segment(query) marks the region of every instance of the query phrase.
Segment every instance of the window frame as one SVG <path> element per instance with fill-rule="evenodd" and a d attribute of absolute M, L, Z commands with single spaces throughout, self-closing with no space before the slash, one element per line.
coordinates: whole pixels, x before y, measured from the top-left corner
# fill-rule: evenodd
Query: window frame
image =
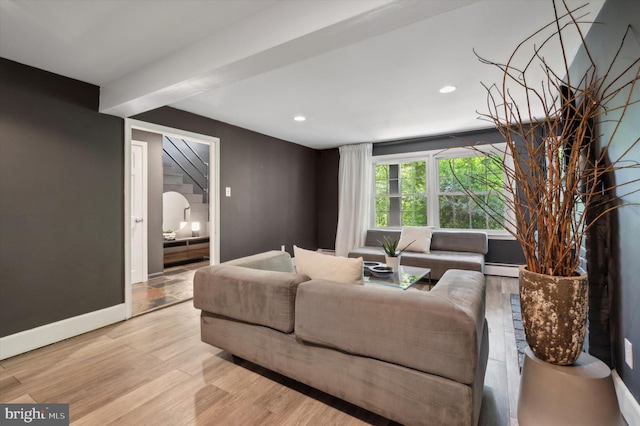
<path fill-rule="evenodd" d="M 404 180 L 402 176 L 402 170 L 401 163 L 407 163 L 404 161 L 396 162 L 390 161 L 392 162 L 378 163 L 374 163 L 373 168 L 373 183 L 374 187 L 372 193 L 372 225 L 375 229 L 377 227 L 376 216 L 378 212 L 376 199 L 381 195 L 389 199 L 389 205 L 393 204 L 393 199 L 397 199 L 397 201 L 402 207 L 403 201 L 406 197 L 418 197 L 423 198 L 428 201 L 428 188 L 425 187 L 425 193 L 404 193 L 402 189 L 404 185 Z M 388 177 L 389 186 L 388 184 L 389 192 L 385 194 L 380 194 L 377 191 L 377 174 L 376 165 L 384 165 L 397 165 L 397 193 L 392 193 L 391 188 L 393 185 L 390 184 L 392 178 Z M 427 165 L 425 159 L 419 159 L 416 161 L 409 161 L 410 163 L 415 162 L 425 162 L 424 166 L 425 174 L 427 170 Z M 397 213 L 402 220 L 403 211 L 401 208 Z M 396 226 L 390 226 L 389 229 L 400 228 Z"/>
<path fill-rule="evenodd" d="M 513 158 L 507 150 L 507 143 L 499 143 L 497 144 L 485 144 L 472 147 L 459 147 L 435 150 L 373 156 L 371 164 L 373 175 L 375 178 L 375 169 L 377 164 L 397 164 L 407 162 L 425 161 L 427 169 L 426 173 L 427 181 L 426 187 L 427 203 L 427 226 L 433 226 L 440 230 L 439 209 L 439 201 L 440 189 L 438 167 L 438 159 L 474 157 L 482 153 L 489 155 L 494 154 L 503 154 L 507 169 L 512 164 Z M 374 178 L 372 184 L 370 227 L 376 228 L 376 183 Z M 476 229 L 474 230 L 486 232 L 492 239 L 513 239 L 512 235 L 506 230 Z M 514 223 L 513 211 L 507 210 L 505 228 Z M 445 228 L 452 231 L 467 231 L 471 229 Z M 394 226 L 382 229 L 400 229 L 401 227 Z M 511 195 L 508 190 L 503 193 L 507 198 Z"/>

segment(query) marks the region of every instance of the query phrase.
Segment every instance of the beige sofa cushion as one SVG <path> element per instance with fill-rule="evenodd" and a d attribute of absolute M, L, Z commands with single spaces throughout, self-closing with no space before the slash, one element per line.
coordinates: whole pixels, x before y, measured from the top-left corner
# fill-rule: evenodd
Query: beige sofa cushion
<path fill-rule="evenodd" d="M 429 253 L 430 251 L 433 230 L 434 226 L 421 226 L 419 227 L 403 227 L 398 245 L 398 250 L 405 248 L 409 252 L 418 252 Z"/>
<path fill-rule="evenodd" d="M 473 382 L 478 364 L 484 322 L 485 278 L 480 272 L 449 270 L 431 292 L 394 289 L 374 286 L 345 286 L 327 281 L 313 280 L 299 285 L 297 294 L 295 330 L 298 337 L 308 342 L 338 349 L 350 353 L 382 360 L 448 378 L 466 384 Z"/>
<path fill-rule="evenodd" d="M 295 305 L 296 291 L 299 284 L 309 279 L 306 275 L 287 272 L 273 271 L 254 269 L 228 264 L 223 264 L 199 269 L 194 274 L 194 306 L 199 309 L 237 320 L 266 326 L 287 333 L 293 332 L 294 327 Z"/>
<path fill-rule="evenodd" d="M 332 256 L 300 248 L 294 245 L 294 255 L 297 272 L 307 275 L 312 279 L 324 279 L 346 284 L 364 284 L 363 273 L 363 258 L 358 258 L 354 259 Z"/>

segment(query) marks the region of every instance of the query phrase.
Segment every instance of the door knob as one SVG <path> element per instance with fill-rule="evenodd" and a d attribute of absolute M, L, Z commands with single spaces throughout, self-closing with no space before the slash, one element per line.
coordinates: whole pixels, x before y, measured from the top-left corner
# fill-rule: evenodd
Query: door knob
<path fill-rule="evenodd" d="M 143 218 L 137 217 L 135 219 L 136 224 L 137 223 L 143 222 Z"/>

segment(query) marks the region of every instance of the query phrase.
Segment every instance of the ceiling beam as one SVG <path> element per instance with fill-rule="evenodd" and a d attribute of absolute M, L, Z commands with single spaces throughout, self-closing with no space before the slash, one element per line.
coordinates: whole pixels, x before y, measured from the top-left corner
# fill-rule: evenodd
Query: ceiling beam
<path fill-rule="evenodd" d="M 275 69 L 343 47 L 472 3 L 478 0 L 429 2 L 411 1 L 376 0 L 364 2 L 336 2 L 328 9 L 325 2 L 280 2 L 233 27 L 219 31 L 188 47 L 109 83 L 101 87 L 100 112 L 123 117 L 128 117 L 169 104 Z"/>

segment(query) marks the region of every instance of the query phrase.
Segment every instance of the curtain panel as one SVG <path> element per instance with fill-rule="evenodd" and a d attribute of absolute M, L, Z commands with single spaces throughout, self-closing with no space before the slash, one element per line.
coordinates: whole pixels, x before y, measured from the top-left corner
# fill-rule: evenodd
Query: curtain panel
<path fill-rule="evenodd" d="M 363 246 L 369 225 L 371 206 L 372 176 L 372 143 L 342 146 L 339 148 L 340 158 L 339 164 L 338 221 L 335 247 L 337 256 L 347 256 L 350 251 L 357 247 Z"/>

